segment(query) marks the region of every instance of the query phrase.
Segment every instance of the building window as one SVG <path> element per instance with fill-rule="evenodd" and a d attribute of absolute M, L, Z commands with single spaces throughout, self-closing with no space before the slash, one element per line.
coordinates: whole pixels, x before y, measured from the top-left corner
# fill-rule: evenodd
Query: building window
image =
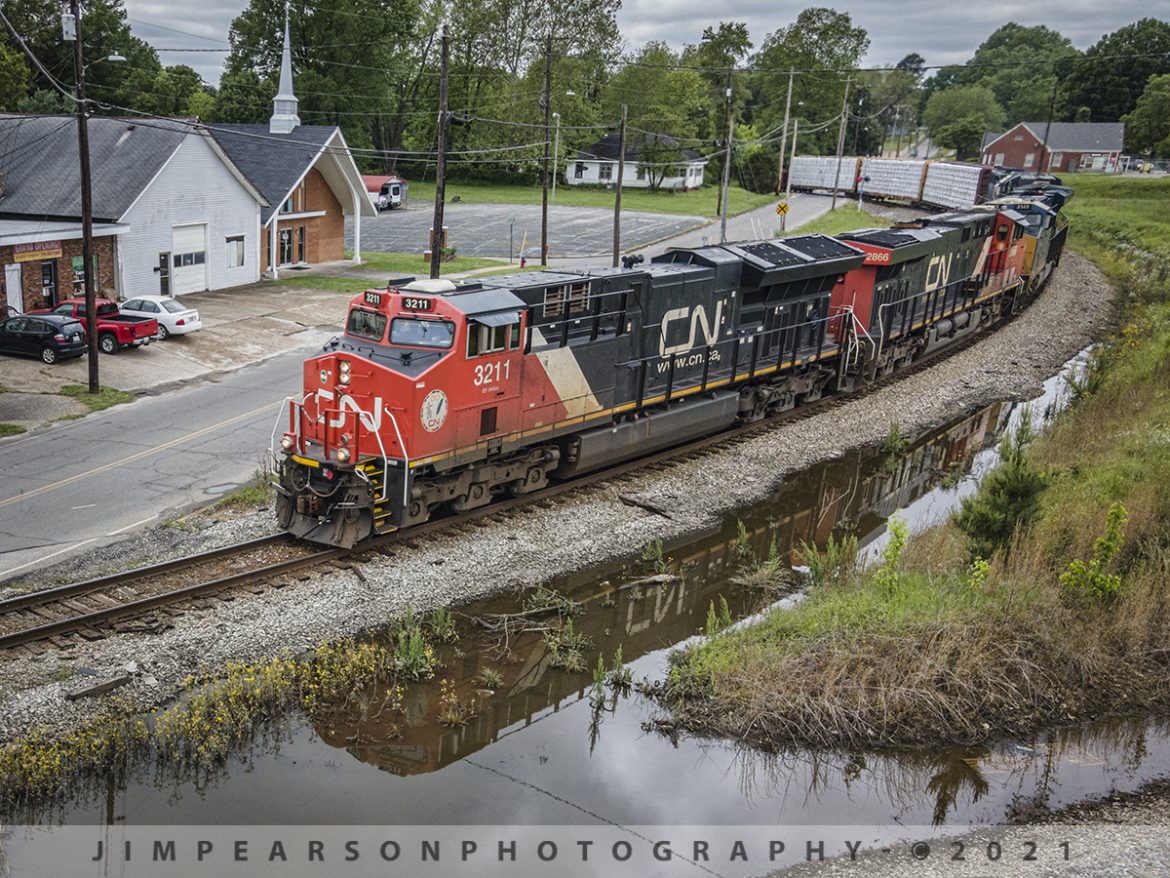
<path fill-rule="evenodd" d="M 180 254 L 173 254 L 172 259 L 174 268 L 188 267 L 205 264 L 205 251 L 200 251 Z"/>
<path fill-rule="evenodd" d="M 85 293 L 86 275 L 84 267 L 83 256 L 71 256 L 72 289 L 76 293 Z M 100 283 L 99 263 L 97 254 L 93 254 L 92 263 L 93 275 L 99 279 L 99 287 Z"/>
<path fill-rule="evenodd" d="M 1035 153 L 1026 153 L 1023 164 L 1024 168 L 1031 168 L 1035 157 Z"/>
<path fill-rule="evenodd" d="M 599 163 L 598 172 L 598 176 L 599 180 L 608 181 L 612 179 L 612 175 L 613 167 L 612 163 L 605 162 Z"/>
<path fill-rule="evenodd" d="M 1016 134 L 1013 139 L 1014 141 L 1018 142 L 1023 141 L 1024 137 L 1023 134 Z"/>
<path fill-rule="evenodd" d="M 280 213 L 290 213 L 294 212 L 294 198 L 290 196 L 284 203 L 281 208 Z"/>
<path fill-rule="evenodd" d="M 1005 154 L 1001 152 L 995 154 L 994 165 L 1003 165 L 1004 162 Z"/>
<path fill-rule="evenodd" d="M 577 162 L 575 164 L 574 179 L 583 179 L 586 166 L 584 162 Z"/>
<path fill-rule="evenodd" d="M 638 165 L 636 172 L 636 179 L 639 181 L 645 180 L 646 176 L 646 171 L 644 166 Z"/>
<path fill-rule="evenodd" d="M 242 267 L 245 263 L 245 240 L 244 236 L 234 236 L 226 238 L 227 254 L 227 268 L 233 268 Z"/>

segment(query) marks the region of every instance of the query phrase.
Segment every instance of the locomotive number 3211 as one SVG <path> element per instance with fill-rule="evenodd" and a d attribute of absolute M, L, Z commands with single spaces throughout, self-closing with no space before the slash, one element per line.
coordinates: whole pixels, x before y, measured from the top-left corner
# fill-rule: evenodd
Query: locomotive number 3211
<path fill-rule="evenodd" d="M 492 383 L 501 380 L 508 380 L 510 376 L 510 361 L 498 361 L 493 363 L 477 364 L 475 368 L 474 386 L 479 386 Z"/>

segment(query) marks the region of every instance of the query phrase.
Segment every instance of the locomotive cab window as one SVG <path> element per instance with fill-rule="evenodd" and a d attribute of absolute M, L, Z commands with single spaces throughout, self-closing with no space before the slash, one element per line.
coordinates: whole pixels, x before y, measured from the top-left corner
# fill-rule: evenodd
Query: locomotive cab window
<path fill-rule="evenodd" d="M 352 308 L 349 314 L 346 327 L 346 334 L 356 337 L 376 341 L 381 341 L 385 334 L 387 319 L 385 315 L 375 312 L 368 311 L 358 308 Z"/>
<path fill-rule="evenodd" d="M 518 322 L 499 323 L 497 318 L 492 320 L 499 325 L 491 325 L 472 319 L 468 325 L 468 337 L 467 354 L 468 358 L 510 350 L 518 346 L 520 338 Z"/>
<path fill-rule="evenodd" d="M 452 347 L 455 331 L 455 325 L 448 321 L 411 318 L 395 318 L 391 325 L 390 343 L 396 344 L 421 347 L 446 349 Z"/>

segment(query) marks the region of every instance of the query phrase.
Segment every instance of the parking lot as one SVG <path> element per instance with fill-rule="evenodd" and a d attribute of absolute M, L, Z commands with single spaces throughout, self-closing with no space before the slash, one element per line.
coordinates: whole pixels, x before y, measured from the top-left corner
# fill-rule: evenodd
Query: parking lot
<path fill-rule="evenodd" d="M 445 206 L 444 222 L 448 228 L 448 244 L 455 247 L 459 255 L 500 257 L 519 256 L 522 248 L 531 260 L 539 257 L 541 210 L 540 205 L 514 205 L 450 203 Z M 552 206 L 549 210 L 549 256 L 554 257 L 604 256 L 612 252 L 612 211 L 604 208 Z M 362 248 L 366 251 L 420 253 L 425 250 L 433 217 L 433 203 L 414 202 L 401 209 L 385 211 L 375 219 L 365 218 L 362 223 Z M 703 225 L 704 219 L 691 216 L 622 211 L 622 250 L 637 248 Z M 352 226 L 347 216 L 346 247 L 353 249 Z"/>

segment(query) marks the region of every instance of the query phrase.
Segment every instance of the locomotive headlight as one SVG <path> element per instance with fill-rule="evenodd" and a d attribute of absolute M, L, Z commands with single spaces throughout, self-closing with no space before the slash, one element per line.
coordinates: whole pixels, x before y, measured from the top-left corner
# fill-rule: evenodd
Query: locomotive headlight
<path fill-rule="evenodd" d="M 349 385 L 350 381 L 350 375 L 348 371 L 342 371 L 339 375 L 338 381 L 340 385 L 345 386 Z"/>
<path fill-rule="evenodd" d="M 345 446 L 349 444 L 350 438 L 348 434 L 342 434 L 339 440 L 341 445 Z"/>
<path fill-rule="evenodd" d="M 294 443 L 293 437 L 286 435 L 281 438 L 281 447 L 286 451 L 292 450 Z"/>
<path fill-rule="evenodd" d="M 339 383 L 342 385 L 348 385 L 350 382 L 350 373 L 351 365 L 349 361 L 341 360 L 339 363 Z"/>
<path fill-rule="evenodd" d="M 350 460 L 350 451 L 346 448 L 340 448 L 337 453 L 337 458 L 339 462 L 344 463 Z"/>

